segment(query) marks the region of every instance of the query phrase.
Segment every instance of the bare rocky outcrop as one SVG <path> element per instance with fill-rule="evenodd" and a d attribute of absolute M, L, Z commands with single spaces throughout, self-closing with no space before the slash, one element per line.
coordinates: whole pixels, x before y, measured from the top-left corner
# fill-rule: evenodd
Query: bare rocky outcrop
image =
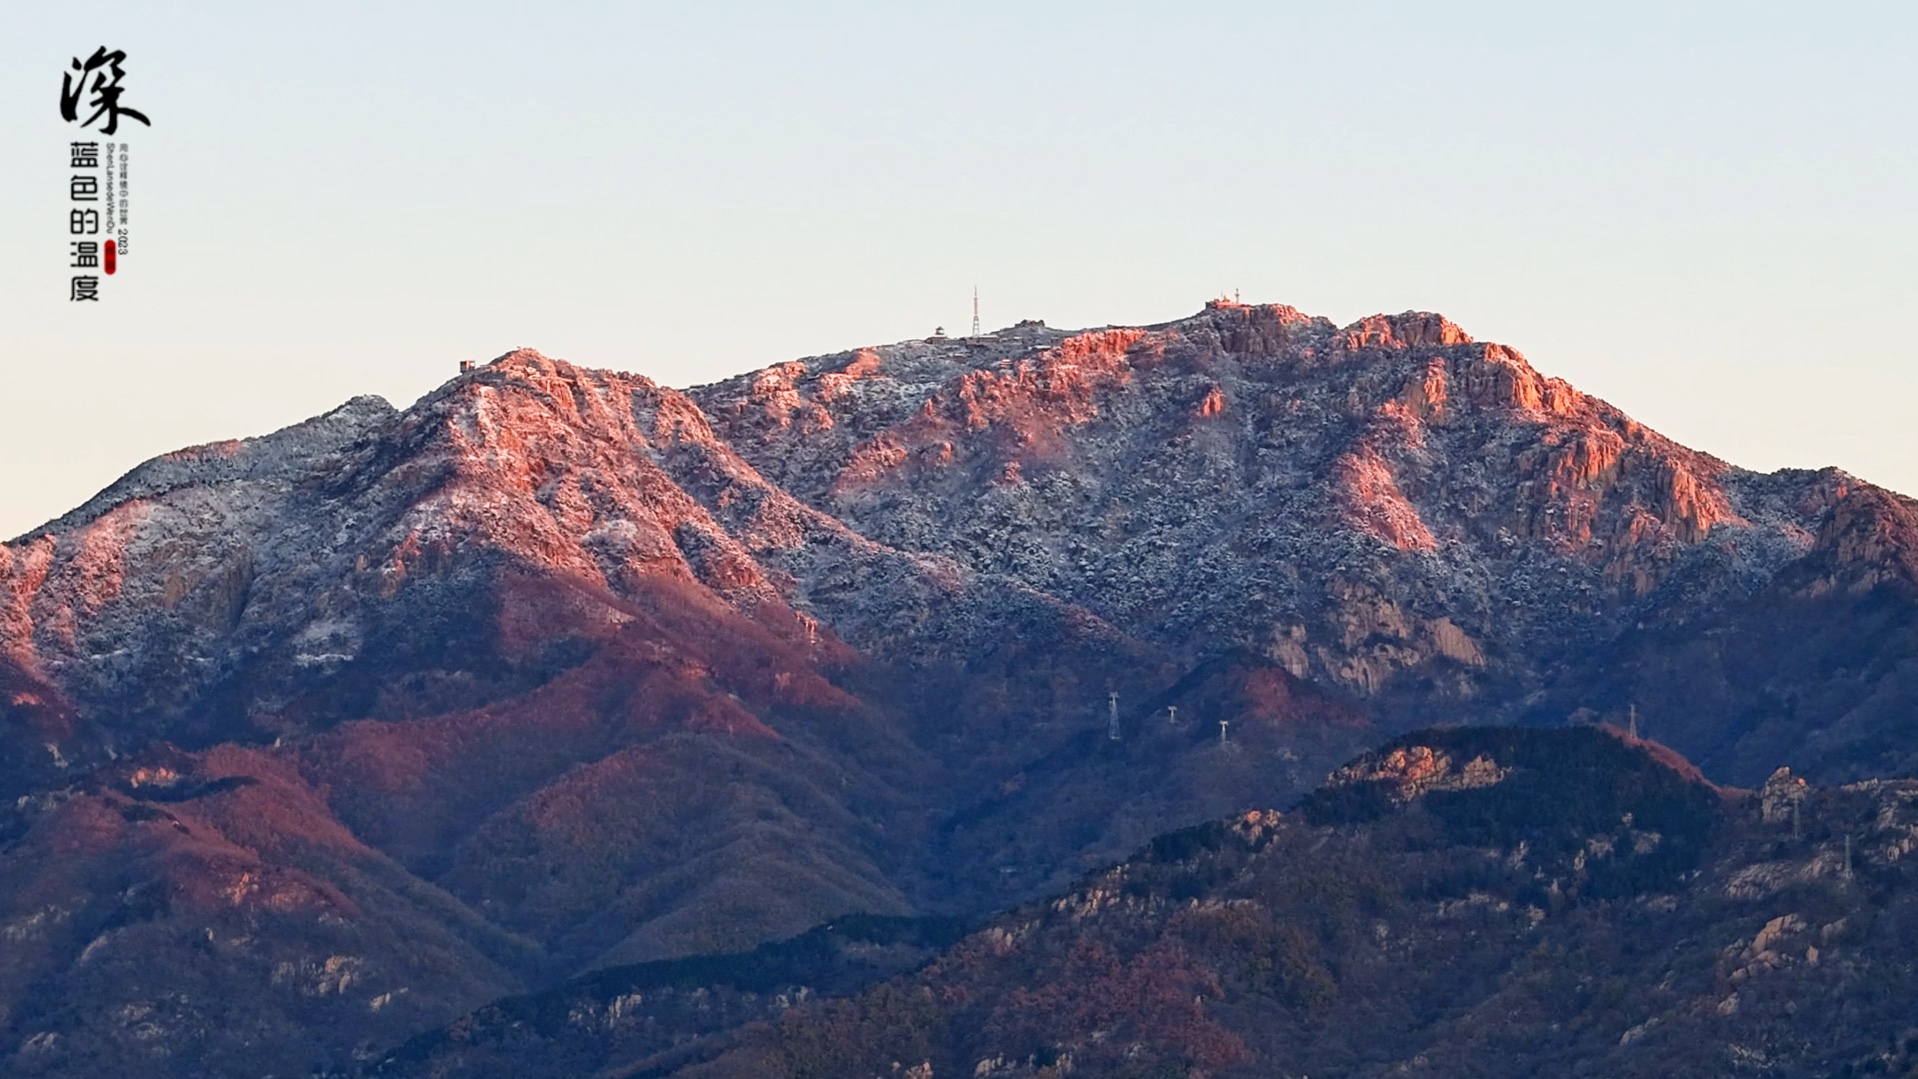
<path fill-rule="evenodd" d="M 1429 792 L 1470 790 L 1493 785 L 1504 779 L 1508 771 L 1488 755 L 1480 754 L 1460 764 L 1446 750 L 1424 745 L 1398 747 L 1385 753 L 1368 755 L 1334 772 L 1328 779 L 1327 786 L 1333 788 L 1364 783 L 1379 783 L 1390 787 L 1394 801 L 1408 802 Z"/>
<path fill-rule="evenodd" d="M 1760 799 L 1762 819 L 1768 822 L 1782 822 L 1792 820 L 1809 793 L 1810 789 L 1803 778 L 1793 776 L 1789 767 L 1780 766 L 1767 780 L 1760 791 Z"/>

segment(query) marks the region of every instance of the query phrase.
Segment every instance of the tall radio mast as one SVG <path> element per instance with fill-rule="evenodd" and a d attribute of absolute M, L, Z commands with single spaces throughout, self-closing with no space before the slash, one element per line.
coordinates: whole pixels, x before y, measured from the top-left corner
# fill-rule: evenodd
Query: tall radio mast
<path fill-rule="evenodd" d="M 971 329 L 971 336 L 975 338 L 981 336 L 981 325 L 979 311 L 979 299 L 977 286 L 975 286 L 973 301 L 973 313 Z"/>

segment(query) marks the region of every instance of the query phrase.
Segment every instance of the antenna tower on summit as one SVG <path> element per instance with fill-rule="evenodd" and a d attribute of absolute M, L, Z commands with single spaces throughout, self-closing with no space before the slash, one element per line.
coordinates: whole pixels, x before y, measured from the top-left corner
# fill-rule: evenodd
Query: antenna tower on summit
<path fill-rule="evenodd" d="M 979 312 L 979 299 L 977 286 L 975 286 L 973 301 L 973 311 L 971 329 L 971 336 L 975 338 L 981 336 L 981 324 Z"/>

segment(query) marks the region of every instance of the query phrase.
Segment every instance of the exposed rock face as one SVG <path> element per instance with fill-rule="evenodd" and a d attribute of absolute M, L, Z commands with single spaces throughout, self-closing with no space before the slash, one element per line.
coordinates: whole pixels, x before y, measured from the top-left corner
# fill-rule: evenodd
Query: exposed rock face
<path fill-rule="evenodd" d="M 1801 597 L 1877 595 L 1913 581 L 1912 502 L 1830 471 L 1757 476 L 1669 442 L 1608 405 L 1537 373 L 1511 348 L 1476 342 L 1437 315 L 1377 316 L 1341 330 L 1289 308 L 1218 303 L 1197 317 L 1159 327 L 1067 334 L 1027 325 L 979 341 L 910 343 L 790 364 L 692 391 L 720 435 L 772 482 L 873 539 L 904 549 L 939 552 L 978 572 L 1003 574 L 1087 609 L 1124 632 L 1191 662 L 1224 646 L 1248 650 L 1293 674 L 1355 698 L 1389 725 L 1418 717 L 1517 714 L 1555 722 L 1584 707 L 1621 720 L 1634 691 L 1584 660 L 1645 622 L 1665 629 L 1752 601 L 1775 579 Z M 1692 731 L 1686 701 L 1667 700 L 1646 721 L 1707 761 L 1723 757 L 1727 731 Z M 1741 763 L 1730 778 L 1754 784 L 1766 774 Z"/>
<path fill-rule="evenodd" d="M 1809 794 L 1809 788 L 1804 779 L 1793 776 L 1789 768 L 1780 766 L 1760 789 L 1761 813 L 1762 819 L 1767 822 L 1780 822 L 1790 820 Z"/>
<path fill-rule="evenodd" d="M 1335 789 L 1358 784 L 1382 784 L 1388 787 L 1395 802 L 1408 802 L 1429 792 L 1467 790 L 1494 785 L 1504 779 L 1508 771 L 1487 755 L 1478 755 L 1460 765 L 1447 751 L 1422 744 L 1395 748 L 1381 754 L 1370 754 L 1340 769 L 1329 778 L 1328 788 Z"/>
<path fill-rule="evenodd" d="M 0 862 L 29 878 L 46 843 L 148 789 L 101 787 L 125 761 L 178 748 L 189 770 L 251 753 L 246 791 L 410 879 L 443 927 L 472 924 L 517 942 L 422 999 L 446 1002 L 507 978 L 528 986 L 587 967 L 749 946 L 843 913 L 974 912 L 1053 890 L 1171 827 L 1297 796 L 1368 743 L 1433 720 L 1620 718 L 1634 702 L 1649 732 L 1699 758 L 1716 779 L 1753 784 L 1783 761 L 1823 781 L 1918 763 L 1905 711 L 1918 697 L 1918 516 L 1909 500 L 1833 472 L 1756 475 L 1679 446 L 1433 314 L 1378 316 L 1342 329 L 1285 307 L 1218 303 L 1179 323 L 1068 333 L 1029 323 L 977 339 L 916 341 L 791 362 L 687 392 L 518 350 L 459 378 L 402 412 L 369 398 L 267 437 L 191 449 L 146 463 L 73 513 L 0 548 L 0 797 Z M 293 896 L 275 917 L 365 919 L 398 934 L 414 908 L 377 899 L 362 875 L 220 826 L 265 894 Z M 19 977 L 62 978 L 89 944 L 74 934 L 33 955 Z M 394 989 L 360 973 L 339 981 L 318 948 L 286 962 L 374 999 Z M 58 1074 L 62 1028 L 24 1030 L 11 1012 L 6 1037 L 46 1036 L 34 1067 Z M 153 915 L 173 949 L 192 945 L 190 904 Z M 369 1036 L 344 1029 L 315 1033 L 337 1055 Z M 1121 739 L 1106 738 L 1107 694 L 1119 694 Z M 0 919 L 32 918 L 31 884 Z M 308 1067 L 310 1045 L 261 1069 Z M 1479 779 L 1469 757 L 1433 774 Z M 207 1037 L 260 1044 L 214 1023 Z M 207 895 L 232 881 L 206 868 Z"/>
<path fill-rule="evenodd" d="M 1185 654 L 1224 643 L 1261 650 L 1296 673 L 1369 699 L 1414 682 L 1423 708 L 1432 689 L 1454 698 L 1484 694 L 1502 679 L 1537 680 L 1542 640 L 1564 645 L 1603 635 L 1714 531 L 1760 534 L 1735 550 L 1740 569 L 1764 575 L 1798 552 L 1786 522 L 1741 517 L 1729 466 L 1661 439 L 1612 408 L 1535 373 L 1513 350 L 1472 340 L 1436 315 L 1381 316 L 1342 330 L 1287 308 L 1215 304 L 1199 317 L 1163 327 L 1067 335 L 1031 328 L 980 342 L 903 346 L 791 364 L 693 392 L 727 442 L 775 483 L 882 543 L 945 554 L 976 570 L 1005 574 L 1094 611 L 1126 632 Z"/>

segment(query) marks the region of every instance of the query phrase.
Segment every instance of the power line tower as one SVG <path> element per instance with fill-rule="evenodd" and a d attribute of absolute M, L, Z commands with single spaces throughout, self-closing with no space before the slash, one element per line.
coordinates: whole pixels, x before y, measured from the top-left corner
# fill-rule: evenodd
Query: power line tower
<path fill-rule="evenodd" d="M 1228 720 L 1221 719 L 1219 722 L 1220 732 L 1220 745 L 1224 746 L 1228 744 L 1227 736 Z"/>
<path fill-rule="evenodd" d="M 1634 741 L 1638 740 L 1638 731 L 1635 702 L 1629 705 L 1629 735 Z"/>
<path fill-rule="evenodd" d="M 1116 742 L 1121 740 L 1118 711 L 1118 696 L 1117 692 L 1110 692 L 1109 697 L 1109 717 L 1108 736 L 1109 740 Z"/>
<path fill-rule="evenodd" d="M 975 286 L 973 301 L 973 311 L 971 329 L 971 336 L 975 338 L 981 336 L 981 323 L 979 311 L 979 299 L 977 286 Z"/>

